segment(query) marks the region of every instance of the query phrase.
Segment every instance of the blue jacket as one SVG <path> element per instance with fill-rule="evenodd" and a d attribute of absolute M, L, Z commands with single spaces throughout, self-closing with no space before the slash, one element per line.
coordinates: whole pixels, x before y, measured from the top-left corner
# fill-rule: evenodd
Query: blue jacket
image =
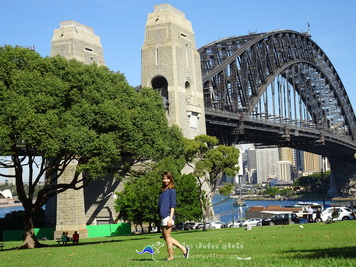
<path fill-rule="evenodd" d="M 158 206 L 160 218 L 164 218 L 168 216 L 170 216 L 170 209 L 176 207 L 176 190 L 174 189 L 167 189 L 160 194 Z"/>

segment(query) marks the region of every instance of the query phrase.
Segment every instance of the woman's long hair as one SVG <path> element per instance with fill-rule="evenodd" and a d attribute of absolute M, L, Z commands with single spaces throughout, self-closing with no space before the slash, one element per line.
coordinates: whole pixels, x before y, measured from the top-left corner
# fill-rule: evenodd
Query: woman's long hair
<path fill-rule="evenodd" d="M 175 188 L 174 183 L 173 176 L 170 172 L 166 171 L 168 172 L 164 172 L 162 175 L 162 180 L 165 175 L 170 181 L 170 184 L 168 186 L 169 189 L 173 189 Z M 163 192 L 165 188 L 166 188 L 163 182 L 162 183 L 162 190 Z"/>

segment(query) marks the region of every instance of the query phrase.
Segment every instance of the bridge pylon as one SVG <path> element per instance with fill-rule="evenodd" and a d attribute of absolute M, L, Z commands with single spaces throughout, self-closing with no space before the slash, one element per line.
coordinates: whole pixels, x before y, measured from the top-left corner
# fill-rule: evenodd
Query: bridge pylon
<path fill-rule="evenodd" d="M 46 218 L 48 223 L 56 226 L 55 237 L 60 237 L 63 232 L 69 232 L 70 236 L 75 231 L 79 232 L 81 238 L 88 237 L 88 232 L 85 225 L 92 225 L 113 223 L 115 216 L 114 192 L 117 191 L 119 184 L 113 177 L 109 176 L 102 180 L 97 180 L 93 181 L 83 189 L 77 190 L 69 189 L 50 199 L 46 205 Z M 59 55 L 64 57 L 69 60 L 75 59 L 85 64 L 92 64 L 105 65 L 102 46 L 100 42 L 100 37 L 94 33 L 94 29 L 90 27 L 72 20 L 69 20 L 60 22 L 60 28 L 54 30 L 54 34 L 52 39 L 51 56 Z M 70 183 L 75 175 L 77 162 L 76 161 L 69 165 L 58 181 L 60 183 Z"/>
<path fill-rule="evenodd" d="M 206 134 L 204 103 L 200 58 L 199 54 L 196 49 L 195 38 L 191 23 L 185 18 L 185 14 L 179 10 L 168 4 L 163 4 L 159 5 L 154 5 L 154 13 L 149 13 L 146 25 L 145 40 L 142 49 L 142 86 L 151 87 L 160 91 L 167 113 L 170 125 L 177 125 L 182 129 L 184 137 L 191 138 L 201 134 Z"/>
<path fill-rule="evenodd" d="M 94 34 L 93 28 L 87 26 L 72 20 L 68 20 L 60 22 L 60 28 L 54 30 L 54 34 L 52 40 L 51 52 L 51 56 L 60 55 L 68 59 L 75 59 L 86 64 L 95 63 L 99 65 L 105 65 L 102 46 L 100 41 L 100 37 Z"/>

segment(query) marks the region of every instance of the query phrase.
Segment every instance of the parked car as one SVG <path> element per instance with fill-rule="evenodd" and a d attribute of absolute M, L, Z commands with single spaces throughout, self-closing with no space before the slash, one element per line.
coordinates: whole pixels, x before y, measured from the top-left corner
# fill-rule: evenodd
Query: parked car
<path fill-rule="evenodd" d="M 243 221 L 239 224 L 239 227 L 256 226 L 260 226 L 262 221 L 262 219 L 260 218 L 250 218 L 250 219 Z"/>
<path fill-rule="evenodd" d="M 210 222 L 209 224 L 209 228 L 212 229 L 220 229 L 221 227 L 224 223 L 219 221 L 214 221 L 216 222 Z"/>
<path fill-rule="evenodd" d="M 229 224 L 231 224 L 231 222 L 229 223 L 223 223 L 221 226 L 221 228 L 229 228 Z"/>
<path fill-rule="evenodd" d="M 231 222 L 225 223 L 220 227 L 223 228 L 230 228 L 233 224 L 233 222 L 229 221 Z"/>
<path fill-rule="evenodd" d="M 261 225 L 285 225 L 291 223 L 289 224 L 299 223 L 299 218 L 296 214 L 292 213 L 287 213 L 283 214 L 278 214 L 274 215 L 270 218 L 264 219 L 262 220 Z"/>
<path fill-rule="evenodd" d="M 188 223 L 184 223 L 184 230 L 191 230 L 196 229 L 197 223 L 193 222 L 186 222 Z"/>
<path fill-rule="evenodd" d="M 226 228 L 241 227 L 239 226 L 242 221 L 241 220 L 237 220 L 239 221 L 230 222 L 226 224 Z"/>
<path fill-rule="evenodd" d="M 195 227 L 195 229 L 203 229 L 203 225 L 205 224 L 202 223 L 198 223 Z"/>
<path fill-rule="evenodd" d="M 353 215 L 353 211 L 349 208 L 345 207 L 327 207 L 321 214 L 321 220 L 323 221 L 334 220 L 338 221 L 343 220 L 350 220 L 354 219 Z M 334 210 L 337 212 L 337 217 L 333 218 L 333 214 Z"/>

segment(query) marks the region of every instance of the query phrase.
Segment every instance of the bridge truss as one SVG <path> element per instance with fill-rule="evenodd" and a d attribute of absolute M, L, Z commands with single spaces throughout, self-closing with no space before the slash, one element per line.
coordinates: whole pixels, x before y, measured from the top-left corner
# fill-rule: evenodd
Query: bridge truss
<path fill-rule="evenodd" d="M 220 39 L 199 49 L 201 60 L 208 134 L 216 135 L 225 143 L 250 142 L 268 145 L 288 146 L 328 156 L 343 155 L 353 155 L 356 150 L 356 121 L 354 112 L 344 87 L 332 63 L 320 47 L 312 40 L 308 34 L 287 30 L 282 30 L 264 33 Z"/>

